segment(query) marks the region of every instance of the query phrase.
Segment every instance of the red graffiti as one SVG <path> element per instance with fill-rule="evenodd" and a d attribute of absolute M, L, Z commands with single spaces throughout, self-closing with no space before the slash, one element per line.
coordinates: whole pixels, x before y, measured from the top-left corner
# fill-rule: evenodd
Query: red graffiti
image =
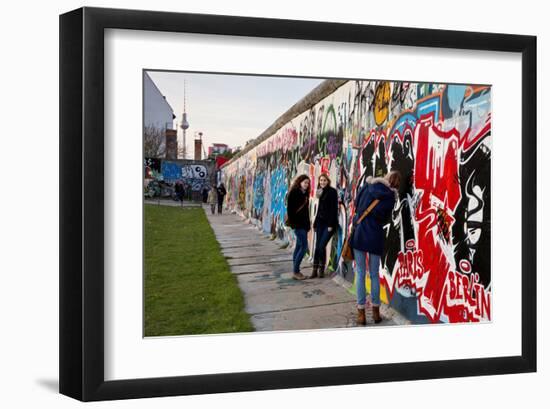
<path fill-rule="evenodd" d="M 477 322 L 481 320 L 491 320 L 491 294 L 486 290 L 482 284 L 479 284 L 479 274 L 466 275 L 455 271 L 449 271 L 447 276 L 446 301 L 443 311 L 448 318 L 450 322 Z"/>
<path fill-rule="evenodd" d="M 298 141 L 298 134 L 296 130 L 292 128 L 284 128 L 273 137 L 258 146 L 257 151 L 257 155 L 260 157 L 265 155 L 279 150 L 285 152 L 295 147 Z"/>
<path fill-rule="evenodd" d="M 315 175 L 315 165 L 311 164 L 310 163 L 309 168 L 310 185 L 311 187 L 310 192 L 310 196 L 313 197 L 315 196 L 316 189 L 317 183 Z"/>
<path fill-rule="evenodd" d="M 398 257 L 398 265 L 396 272 L 395 284 L 399 287 L 408 286 L 412 288 L 416 288 L 416 283 L 424 278 L 425 270 L 422 264 L 423 258 L 423 253 L 421 249 L 417 251 L 413 251 L 399 252 Z"/>
<path fill-rule="evenodd" d="M 321 166 L 321 173 L 325 173 L 327 174 L 329 173 L 330 159 L 328 158 L 322 158 L 320 162 Z"/>
<path fill-rule="evenodd" d="M 417 154 L 415 162 L 414 177 L 415 186 L 421 195 L 416 210 L 416 218 L 418 222 L 418 248 L 422 249 L 427 256 L 423 260 L 423 265 L 428 275 L 424 286 L 419 295 L 419 310 L 435 322 L 439 320 L 442 308 L 443 294 L 448 273 L 451 268 L 450 262 L 452 253 L 452 246 L 449 235 L 454 220 L 451 216 L 454 212 L 461 197 L 461 193 L 458 177 L 458 160 L 459 136 L 456 130 L 445 132 L 440 130 L 434 126 L 434 116 L 431 114 L 421 118 L 417 125 L 415 131 L 415 137 L 417 145 Z"/>

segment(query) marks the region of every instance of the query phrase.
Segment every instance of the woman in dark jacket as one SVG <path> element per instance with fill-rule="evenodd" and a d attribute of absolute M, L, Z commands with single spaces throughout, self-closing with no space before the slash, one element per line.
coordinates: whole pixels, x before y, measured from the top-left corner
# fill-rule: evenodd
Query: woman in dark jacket
<path fill-rule="evenodd" d="M 366 273 L 366 257 L 368 253 L 369 273 L 371 280 L 371 292 L 373 319 L 376 324 L 381 323 L 380 310 L 380 291 L 379 270 L 381 257 L 384 249 L 384 233 L 383 226 L 388 222 L 397 199 L 401 176 L 398 171 L 392 171 L 383 178 L 367 178 L 366 182 L 357 195 L 355 202 L 355 214 L 353 220 L 355 228 L 350 244 L 353 249 L 357 270 L 356 285 L 357 291 L 358 325 L 366 325 L 365 311 L 366 297 L 365 281 Z M 377 198 L 379 201 L 359 224 L 356 223 L 360 217 Z"/>
<path fill-rule="evenodd" d="M 221 183 L 217 189 L 218 207 L 218 214 L 222 214 L 222 210 L 224 198 L 227 193 L 227 192 L 223 183 Z"/>
<path fill-rule="evenodd" d="M 293 256 L 293 279 L 302 280 L 306 278 L 300 271 L 300 264 L 308 248 L 307 234 L 311 227 L 309 212 L 309 197 L 311 190 L 309 177 L 306 175 L 300 175 L 294 181 L 289 191 L 287 198 L 287 225 L 293 229 L 296 237 L 296 244 Z"/>
<path fill-rule="evenodd" d="M 308 278 L 324 277 L 324 273 L 326 262 L 326 249 L 327 245 L 338 226 L 338 195 L 336 189 L 330 186 L 331 182 L 327 174 L 323 173 L 319 176 L 319 182 L 316 194 L 318 201 L 317 213 L 313 225 L 315 232 L 316 242 L 314 254 L 312 275 Z"/>

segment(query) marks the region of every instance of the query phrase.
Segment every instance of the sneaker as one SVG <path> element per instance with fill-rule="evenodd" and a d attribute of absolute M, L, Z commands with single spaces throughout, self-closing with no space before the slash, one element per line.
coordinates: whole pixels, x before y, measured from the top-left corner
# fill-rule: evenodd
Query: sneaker
<path fill-rule="evenodd" d="M 292 279 L 293 278 L 295 280 L 305 280 L 306 278 L 303 274 L 298 272 L 299 273 L 293 273 Z"/>

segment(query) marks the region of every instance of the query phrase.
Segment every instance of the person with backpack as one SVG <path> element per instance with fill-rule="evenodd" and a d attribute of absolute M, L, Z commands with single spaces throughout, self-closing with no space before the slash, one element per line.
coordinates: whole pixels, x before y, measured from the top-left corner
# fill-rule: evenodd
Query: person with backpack
<path fill-rule="evenodd" d="M 388 222 L 398 197 L 398 191 L 402 175 L 397 171 L 391 171 L 384 177 L 368 177 L 365 183 L 358 193 L 355 200 L 355 214 L 353 218 L 354 231 L 350 241 L 357 270 L 356 280 L 357 296 L 357 325 L 366 325 L 365 305 L 366 301 L 366 290 L 365 286 L 367 255 L 371 284 L 371 293 L 373 320 L 377 324 L 382 321 L 380 314 L 380 286 L 379 271 L 381 259 L 384 248 L 385 233 L 383 228 Z"/>
<path fill-rule="evenodd" d="M 286 225 L 293 229 L 296 237 L 296 243 L 293 255 L 293 273 L 292 278 L 296 280 L 303 280 L 307 278 L 300 272 L 300 265 L 308 248 L 308 242 L 307 235 L 311 227 L 309 211 L 309 198 L 311 190 L 310 179 L 307 175 L 303 174 L 295 178 L 291 186 L 287 196 L 287 202 Z"/>

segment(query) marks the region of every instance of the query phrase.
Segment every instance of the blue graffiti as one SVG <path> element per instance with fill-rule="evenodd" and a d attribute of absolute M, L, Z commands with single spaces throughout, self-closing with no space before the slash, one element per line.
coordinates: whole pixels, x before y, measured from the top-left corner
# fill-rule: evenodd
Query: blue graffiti
<path fill-rule="evenodd" d="M 439 118 L 440 102 L 439 94 L 435 96 L 427 99 L 417 104 L 417 117 L 420 118 L 425 115 L 433 113 L 435 119 Z"/>
<path fill-rule="evenodd" d="M 288 191 L 286 169 L 279 165 L 273 172 L 271 176 L 271 210 L 273 217 L 277 219 L 281 222 L 284 220 L 284 215 L 286 211 L 286 195 Z"/>
<path fill-rule="evenodd" d="M 417 118 L 416 116 L 410 113 L 403 113 L 395 122 L 395 123 L 390 132 L 390 136 L 391 134 L 392 136 L 396 129 L 397 130 L 398 130 L 400 134 L 403 134 L 405 129 L 408 127 L 411 129 L 414 129 L 416 124 Z"/>
<path fill-rule="evenodd" d="M 178 180 L 182 178 L 182 170 L 181 165 L 180 165 L 176 163 L 163 161 L 162 164 L 162 175 L 164 180 L 169 182 Z"/>
<path fill-rule="evenodd" d="M 463 85 L 447 85 L 445 93 L 447 97 L 447 101 L 450 108 L 452 112 L 456 112 L 461 106 L 464 99 L 465 92 L 467 87 Z"/>
<path fill-rule="evenodd" d="M 255 175 L 253 190 L 254 191 L 253 202 L 253 207 L 260 215 L 264 205 L 264 184 L 265 176 L 263 172 L 260 172 Z"/>
<path fill-rule="evenodd" d="M 490 113 L 491 107 L 491 93 L 487 90 L 482 90 L 484 91 L 474 93 L 464 100 L 463 105 L 464 112 L 470 114 L 470 126 L 473 127 L 477 125 L 483 125 L 485 122 L 487 114 Z"/>

